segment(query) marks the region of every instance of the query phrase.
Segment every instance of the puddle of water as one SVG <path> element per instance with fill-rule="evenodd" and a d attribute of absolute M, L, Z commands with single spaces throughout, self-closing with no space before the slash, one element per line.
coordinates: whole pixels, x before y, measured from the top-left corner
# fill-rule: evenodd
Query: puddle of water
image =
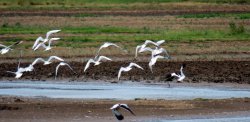
<path fill-rule="evenodd" d="M 61 98 L 70 98 L 93 99 L 112 99 L 127 100 L 131 100 L 137 98 L 157 99 L 178 100 L 182 100 L 198 98 L 213 99 L 236 98 L 250 97 L 250 90 L 248 89 L 227 88 L 222 88 L 194 87 L 175 86 L 171 88 L 167 88 L 167 85 L 146 85 L 138 83 L 120 83 L 116 84 L 95 82 L 80 82 L 82 83 L 76 82 L 36 82 L 25 81 L 21 82 L 0 82 L 0 95 L 22 96 L 29 97 L 38 97 Z"/>

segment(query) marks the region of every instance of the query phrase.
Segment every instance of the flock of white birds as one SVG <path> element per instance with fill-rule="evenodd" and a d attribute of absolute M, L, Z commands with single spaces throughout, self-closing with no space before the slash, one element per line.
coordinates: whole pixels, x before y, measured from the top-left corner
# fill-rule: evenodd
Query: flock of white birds
<path fill-rule="evenodd" d="M 135 58 L 137 58 L 138 54 L 138 53 L 142 53 L 147 51 L 151 52 L 151 58 L 149 62 L 149 68 L 153 73 L 153 67 L 156 63 L 158 59 L 169 59 L 171 58 L 168 53 L 166 49 L 162 48 L 161 46 L 165 41 L 166 40 L 162 40 L 155 42 L 154 42 L 150 40 L 146 40 L 142 45 L 138 45 L 136 48 L 135 53 Z M 15 78 L 21 78 L 24 72 L 30 72 L 34 70 L 34 65 L 35 65 L 40 62 L 43 62 L 44 65 L 48 65 L 52 63 L 52 61 L 56 60 L 61 62 L 57 65 L 55 72 L 55 79 L 56 79 L 58 72 L 60 66 L 68 66 L 70 70 L 76 74 L 77 74 L 73 69 L 68 63 L 64 62 L 64 59 L 61 58 L 57 56 L 50 56 L 47 60 L 42 58 L 37 58 L 27 67 L 20 67 L 20 59 L 19 61 L 17 69 L 15 72 L 11 71 L 6 72 L 15 74 Z M 51 30 L 46 33 L 46 37 L 45 38 L 41 37 L 38 37 L 31 48 L 35 51 L 40 48 L 44 48 L 44 52 L 52 49 L 52 42 L 55 41 L 59 40 L 61 38 L 50 38 L 50 36 L 61 31 L 62 30 Z M 92 66 L 100 65 L 104 60 L 108 61 L 112 61 L 112 59 L 108 57 L 100 55 L 101 50 L 112 46 L 120 49 L 125 52 L 128 52 L 116 44 L 108 42 L 107 42 L 102 45 L 101 45 L 96 54 L 94 58 L 89 59 L 85 66 L 84 71 L 85 73 L 89 67 L 90 69 L 91 63 L 95 64 Z M 141 66 L 133 62 L 132 62 L 126 67 L 121 67 L 118 73 L 118 80 L 120 79 L 122 72 L 127 72 L 131 70 L 133 68 L 138 68 L 142 70 L 144 70 Z M 1 50 L 1 54 L 5 54 L 12 50 L 11 47 L 22 43 L 22 41 L 19 41 L 9 46 L 7 46 L 0 44 Z M 183 66 L 181 66 L 180 73 L 171 73 L 171 76 L 177 78 L 177 81 L 182 81 L 185 77 L 184 73 L 183 72 Z M 148 45 L 152 45 L 156 48 L 153 49 L 148 46 Z"/>
<path fill-rule="evenodd" d="M 155 42 L 148 40 L 147 40 L 141 45 L 136 46 L 135 57 L 136 59 L 138 55 L 138 53 L 142 53 L 147 51 L 151 52 L 151 58 L 149 63 L 149 67 L 152 73 L 153 71 L 153 65 L 155 65 L 158 59 L 170 59 L 170 57 L 166 50 L 164 48 L 160 47 L 165 41 L 166 40 L 162 40 Z M 57 56 L 51 56 L 47 59 L 41 58 L 36 58 L 29 66 L 25 67 L 20 67 L 20 59 L 18 64 L 17 71 L 13 72 L 14 71 L 6 71 L 9 73 L 15 74 L 15 78 L 21 78 L 24 72 L 30 72 L 34 70 L 34 65 L 35 65 L 40 62 L 43 62 L 43 65 L 47 65 L 51 64 L 54 60 L 60 61 L 60 62 L 57 66 L 55 72 L 55 80 L 58 73 L 58 70 L 60 66 L 68 66 L 70 70 L 76 74 L 77 74 L 68 63 L 64 62 L 65 60 Z M 35 51 L 40 48 L 44 48 L 44 52 L 52 49 L 51 45 L 53 41 L 57 41 L 61 38 L 49 38 L 52 34 L 60 32 L 62 30 L 50 30 L 52 31 L 48 31 L 45 38 L 39 37 L 38 37 L 31 48 Z M 94 65 L 92 66 L 100 65 L 103 60 L 109 61 L 113 60 L 108 57 L 100 55 L 101 50 L 112 46 L 120 49 L 124 51 L 124 52 L 128 52 L 122 48 L 114 43 L 107 42 L 102 45 L 101 45 L 96 54 L 94 58 L 89 59 L 85 66 L 84 71 L 85 73 L 88 68 L 90 68 L 90 64 L 93 63 Z M 119 120 L 123 120 L 124 116 L 119 112 L 119 109 L 122 108 L 128 111 L 132 114 L 135 115 L 133 111 L 129 108 L 127 104 L 115 104 L 109 109 L 111 109 L 114 116 Z M 122 71 L 123 72 L 127 72 L 131 70 L 133 68 L 138 68 L 142 70 L 144 70 L 141 66 L 135 63 L 131 62 L 127 67 L 121 67 L 118 73 L 118 80 L 120 79 Z M 0 52 L 1 54 L 5 54 L 12 50 L 11 47 L 22 43 L 22 41 L 19 41 L 9 46 L 7 46 L 0 44 L 1 49 Z M 178 81 L 182 81 L 185 77 L 184 72 L 183 74 L 183 69 L 185 65 L 181 65 L 180 73 L 172 73 L 170 74 L 171 78 L 176 77 Z M 146 47 L 150 44 L 156 47 L 153 49 L 149 47 Z"/>

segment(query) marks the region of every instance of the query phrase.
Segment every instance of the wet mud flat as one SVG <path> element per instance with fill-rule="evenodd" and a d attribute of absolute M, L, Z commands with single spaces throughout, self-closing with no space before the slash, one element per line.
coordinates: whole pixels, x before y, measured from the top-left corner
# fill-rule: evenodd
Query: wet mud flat
<path fill-rule="evenodd" d="M 131 115 L 125 111 L 121 111 L 125 114 L 125 121 L 138 121 L 145 117 L 158 118 L 164 117 L 165 118 L 172 118 L 180 116 L 190 116 L 197 115 L 201 116 L 214 115 L 219 115 L 246 112 L 250 111 L 250 98 L 230 99 L 213 100 L 207 99 L 181 100 L 123 100 L 119 101 L 111 100 L 95 100 L 73 99 L 61 99 L 39 98 L 15 97 L 1 96 L 0 99 L 0 120 L 3 121 L 86 121 L 97 122 L 101 120 L 105 122 L 112 121 L 116 121 L 111 112 L 109 108 L 116 103 L 127 103 L 136 114 L 136 116 Z"/>
<path fill-rule="evenodd" d="M 185 82 L 190 82 L 195 83 L 204 82 L 223 83 L 227 82 L 234 83 L 250 83 L 250 61 L 239 61 L 234 61 L 174 61 L 158 61 L 153 68 L 153 73 L 149 70 L 148 62 L 126 61 L 118 61 L 104 62 L 97 66 L 90 65 L 90 68 L 83 72 L 86 62 L 68 62 L 77 73 L 76 75 L 67 68 L 69 67 L 60 67 L 58 74 L 57 80 L 64 80 L 68 79 L 70 81 L 88 81 L 92 79 L 97 80 L 101 80 L 113 82 L 117 82 L 121 82 L 125 80 L 129 80 L 137 82 L 143 81 L 150 82 L 166 82 L 166 75 L 173 72 L 179 71 L 181 65 L 185 62 L 186 66 L 184 70 L 186 77 Z M 49 79 L 51 80 L 55 79 L 55 70 L 58 63 L 53 63 L 49 65 L 45 66 L 42 63 L 34 65 L 35 71 L 31 72 L 24 73 L 23 77 L 19 80 L 32 80 L 45 81 Z M 17 63 L 0 63 L 0 72 L 1 80 L 16 80 L 13 74 L 6 73 L 6 71 L 16 71 Z M 118 72 L 121 66 L 125 67 L 129 65 L 130 62 L 134 62 L 137 63 L 145 69 L 143 70 L 137 69 L 133 69 L 129 72 L 123 72 L 119 81 L 117 79 Z M 20 67 L 26 67 L 31 63 L 21 63 Z"/>

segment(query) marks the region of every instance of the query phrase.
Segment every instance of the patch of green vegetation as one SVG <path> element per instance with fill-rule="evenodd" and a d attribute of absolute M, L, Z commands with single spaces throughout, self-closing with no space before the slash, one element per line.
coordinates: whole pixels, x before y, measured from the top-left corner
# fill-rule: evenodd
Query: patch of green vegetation
<path fill-rule="evenodd" d="M 184 30 L 174 31 L 170 30 L 172 31 L 167 31 L 157 34 L 125 34 L 101 35 L 93 35 L 91 34 L 86 36 L 82 36 L 66 37 L 64 39 L 65 41 L 80 42 L 105 42 L 107 41 L 114 42 L 129 41 L 142 42 L 147 39 L 152 40 L 159 40 L 164 39 L 169 41 L 184 42 L 188 42 L 207 41 L 225 41 L 244 40 L 249 40 L 250 36 L 250 34 L 248 33 L 235 34 L 233 35 L 229 32 L 220 31 L 216 30 Z"/>
<path fill-rule="evenodd" d="M 233 41 L 238 40 L 242 41 L 249 40 L 250 36 L 250 32 L 245 30 L 244 26 L 232 24 L 228 27 L 230 28 L 223 30 L 209 29 L 179 29 L 175 30 L 163 29 L 151 29 L 146 27 L 142 28 L 138 28 L 116 27 L 107 26 L 101 27 L 68 27 L 68 26 L 61 28 L 61 34 L 71 34 L 73 35 L 61 37 L 62 42 L 72 43 L 71 46 L 74 47 L 79 47 L 78 43 L 94 42 L 92 43 L 101 42 L 126 42 L 131 41 L 136 42 L 142 42 L 145 40 L 160 40 L 164 39 L 169 41 L 184 42 L 212 41 Z M 44 27 L 40 26 L 24 26 L 19 23 L 14 24 L 10 26 L 7 22 L 0 26 L 0 34 L 40 34 L 40 36 L 45 35 L 47 31 L 55 28 Z M 20 40 L 33 41 L 37 38 L 33 36 L 22 36 L 17 39 L 14 37 L 8 40 Z M 63 46 L 63 43 L 59 43 L 59 45 Z M 6 41 L 6 39 L 2 41 Z"/>
<path fill-rule="evenodd" d="M 64 32 L 62 33 L 79 34 L 92 34 L 109 33 L 146 33 L 144 34 L 154 33 L 155 31 L 147 29 L 132 28 L 120 27 L 110 27 L 112 26 L 104 27 L 99 27 L 87 26 L 85 27 L 67 27 L 59 28 Z M 48 31 L 49 30 L 53 29 L 53 28 L 41 26 L 23 26 L 19 23 L 17 23 L 14 25 L 9 25 L 8 23 L 4 23 L 1 27 L 0 32 L 0 34 L 33 34 L 44 33 Z"/>
<path fill-rule="evenodd" d="M 219 17 L 221 18 L 225 17 L 223 18 L 227 17 L 227 18 L 231 17 L 237 19 L 250 19 L 250 13 L 204 13 L 200 14 L 187 14 L 179 15 L 176 17 L 181 18 L 210 18 Z"/>
<path fill-rule="evenodd" d="M 243 25 L 239 25 L 238 28 L 234 22 L 230 22 L 232 23 L 229 23 L 229 27 L 230 27 L 231 34 L 235 35 L 236 34 L 241 34 L 245 32 L 245 27 Z"/>
<path fill-rule="evenodd" d="M 201 98 L 196 98 L 192 100 L 196 101 L 209 101 L 209 99 Z"/>

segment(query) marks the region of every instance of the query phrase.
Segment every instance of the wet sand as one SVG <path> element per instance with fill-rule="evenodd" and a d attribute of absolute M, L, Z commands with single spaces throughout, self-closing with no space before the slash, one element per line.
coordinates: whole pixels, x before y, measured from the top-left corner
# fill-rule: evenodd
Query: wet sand
<path fill-rule="evenodd" d="M 127 103 L 136 114 L 136 116 L 131 116 L 128 112 L 122 111 L 125 116 L 125 121 L 143 121 L 148 118 L 167 118 L 172 119 L 176 117 L 186 116 L 213 116 L 236 115 L 250 113 L 250 98 L 232 99 L 211 100 L 205 99 L 183 100 L 122 100 L 118 101 L 114 100 L 95 100 L 73 99 L 61 99 L 39 98 L 31 98 L 17 97 L 1 96 L 0 101 L 0 121 L 6 121 L 11 122 L 18 121 L 22 122 L 31 121 L 53 121 L 60 122 L 73 121 L 104 122 L 109 122 L 116 121 L 111 112 L 109 108 L 116 103 Z"/>

